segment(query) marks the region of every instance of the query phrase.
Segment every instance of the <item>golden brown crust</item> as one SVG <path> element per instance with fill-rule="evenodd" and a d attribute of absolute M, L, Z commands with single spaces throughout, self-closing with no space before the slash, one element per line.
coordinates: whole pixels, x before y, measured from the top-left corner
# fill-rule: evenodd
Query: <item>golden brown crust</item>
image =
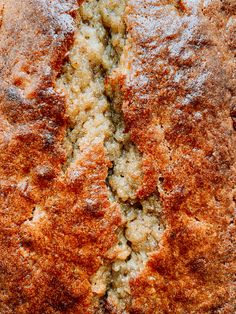
<path fill-rule="evenodd" d="M 235 134 L 231 118 L 235 119 L 235 30 L 235 6 L 233 1 L 213 1 L 130 0 L 127 12 L 127 22 L 130 39 L 129 51 L 131 68 L 123 85 L 125 101 L 123 108 L 127 131 L 143 155 L 143 183 L 137 194 L 137 198 L 146 198 L 158 189 L 166 217 L 166 229 L 158 252 L 151 257 L 144 271 L 131 281 L 132 299 L 129 313 L 140 313 L 235 313 L 235 300 L 233 292 L 233 274 L 235 263 L 234 195 L 235 183 Z M 0 4 L 0 248 L 0 314 L 94 313 L 96 305 L 91 289 L 90 279 L 103 262 L 107 251 L 116 241 L 116 231 L 122 221 L 116 204 L 110 202 L 105 182 L 109 165 L 103 145 L 98 143 L 82 149 L 76 162 L 67 162 L 63 146 L 67 124 L 65 98 L 55 90 L 55 81 L 68 50 L 73 41 L 73 17 L 77 4 L 75 0 L 23 0 L 19 1 L 3 0 Z M 107 308 L 111 313 L 117 310 Z"/>
<path fill-rule="evenodd" d="M 167 225 L 159 251 L 151 257 L 145 270 L 136 278 L 131 281 L 132 297 L 130 313 L 140 314 L 157 313 L 235 313 L 235 301 L 233 291 L 233 274 L 235 263 L 235 233 L 234 224 L 235 152 L 235 133 L 230 115 L 230 109 L 235 99 L 235 40 L 232 36 L 232 31 L 236 25 L 234 16 L 236 12 L 234 4 L 226 1 L 210 1 L 130 0 L 127 12 L 127 20 L 129 39 L 131 69 L 123 87 L 125 98 L 123 109 L 127 129 L 130 133 L 132 139 L 144 156 L 143 171 L 147 173 L 142 186 L 138 192 L 138 197 L 142 198 L 155 191 L 157 181 Z"/>
<path fill-rule="evenodd" d="M 116 230 L 120 223 L 120 216 L 117 206 L 109 201 L 105 181 L 109 165 L 102 145 L 98 144 L 87 147 L 82 151 L 76 163 L 70 164 L 64 169 L 66 158 L 63 145 L 67 123 L 64 98 L 55 91 L 55 81 L 67 52 L 73 40 L 74 23 L 72 17 L 77 6 L 77 2 L 73 0 L 26 0 L 18 1 L 8 0 L 3 2 L 0 35 L 0 71 L 1 75 L 0 86 L 0 198 L 0 310 L 1 314 L 20 313 L 89 313 L 94 312 L 93 296 L 91 291 L 90 276 L 95 273 L 101 264 L 106 252 L 116 242 Z"/>

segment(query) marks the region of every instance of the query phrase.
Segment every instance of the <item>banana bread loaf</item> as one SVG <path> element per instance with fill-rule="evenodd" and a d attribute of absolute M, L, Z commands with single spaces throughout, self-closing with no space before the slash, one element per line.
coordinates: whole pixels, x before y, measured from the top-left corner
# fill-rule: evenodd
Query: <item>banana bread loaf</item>
<path fill-rule="evenodd" d="M 0 314 L 152 314 L 232 314 L 236 312 L 234 276 L 236 268 L 235 248 L 236 124 L 236 4 L 235 0 L 35 0 L 0 0 Z"/>

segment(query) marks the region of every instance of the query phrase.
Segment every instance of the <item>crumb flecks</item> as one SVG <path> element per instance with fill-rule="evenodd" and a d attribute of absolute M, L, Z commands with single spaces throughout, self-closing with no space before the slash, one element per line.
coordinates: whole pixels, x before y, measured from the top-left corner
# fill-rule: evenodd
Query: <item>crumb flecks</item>
<path fill-rule="evenodd" d="M 122 102 L 121 80 L 124 75 L 121 61 L 124 57 L 124 48 L 126 44 L 126 28 L 124 20 L 126 1 L 90 0 L 83 3 L 79 10 L 77 21 L 77 29 L 75 35 L 75 42 L 70 52 L 68 63 L 64 68 L 63 72 L 57 83 L 57 88 L 67 94 L 67 111 L 71 125 L 65 140 L 65 146 L 68 153 L 65 170 L 76 162 L 87 148 L 100 143 L 105 147 L 107 156 L 110 161 L 110 168 L 107 179 L 107 183 L 110 193 L 110 199 L 119 205 L 123 218 L 123 224 L 118 233 L 118 243 L 107 251 L 107 258 L 97 272 L 92 276 L 91 281 L 95 302 L 100 303 L 100 311 L 105 311 L 104 304 L 111 306 L 118 312 L 124 313 L 130 301 L 131 292 L 128 281 L 143 270 L 150 254 L 157 250 L 160 239 L 163 232 L 163 227 L 160 223 L 161 207 L 158 197 L 154 195 L 143 201 L 137 206 L 134 202 L 139 202 L 137 192 L 142 180 L 142 156 L 133 144 L 125 130 L 123 115 L 121 110 Z M 103 299 L 103 303 L 98 301 Z"/>

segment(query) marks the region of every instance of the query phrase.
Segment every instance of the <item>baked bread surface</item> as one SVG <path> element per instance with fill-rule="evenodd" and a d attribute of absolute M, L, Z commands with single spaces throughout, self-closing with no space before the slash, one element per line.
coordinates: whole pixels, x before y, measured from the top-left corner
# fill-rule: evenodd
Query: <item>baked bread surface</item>
<path fill-rule="evenodd" d="M 208 2 L 194 1 L 141 1 L 130 1 L 127 20 L 132 62 L 130 74 L 126 81 L 124 92 L 126 101 L 123 106 L 124 118 L 132 139 L 144 156 L 144 183 L 138 191 L 139 197 L 143 197 L 155 190 L 157 181 L 167 225 L 159 251 L 151 257 L 144 272 L 139 276 L 131 281 L 132 292 L 131 313 L 235 313 L 235 305 L 232 278 L 235 267 L 234 191 L 235 183 L 235 133 L 231 117 L 235 99 L 235 36 L 235 5 L 234 1 L 212 1 Z"/>
<path fill-rule="evenodd" d="M 76 168 L 61 169 L 66 160 L 66 154 L 62 145 L 67 123 L 64 97 L 55 91 L 55 80 L 67 52 L 72 42 L 75 25 L 72 19 L 78 4 L 74 1 L 4 1 L 2 8 L 1 38 L 0 45 L 1 83 L 1 123 L 0 132 L 1 154 L 0 158 L 1 186 L 1 209 L 0 222 L 1 234 L 0 257 L 1 273 L 0 277 L 1 293 L 0 313 L 89 313 L 94 311 L 93 307 L 90 277 L 99 267 L 102 257 L 114 243 L 116 238 L 115 231 L 121 222 L 117 205 L 108 200 L 105 181 L 108 169 L 108 163 L 103 148 L 99 144 L 88 149 L 77 163 Z"/>
<path fill-rule="evenodd" d="M 130 137 L 116 141 L 125 153 L 116 158 L 112 135 L 103 135 L 109 139 L 86 141 L 76 149 L 73 141 L 68 144 L 69 134 L 77 122 L 72 122 L 75 113 L 70 107 L 71 97 L 67 92 L 71 83 L 65 79 L 68 70 L 63 68 L 70 57 L 82 44 L 77 38 L 79 2 L 74 1 L 24 0 L 20 1 L 4 0 L 0 2 L 0 193 L 0 313 L 42 313 L 137 313 L 235 313 L 235 296 L 233 288 L 233 276 L 235 269 L 235 230 L 234 220 L 235 200 L 235 132 L 234 128 L 235 108 L 235 49 L 236 7 L 234 1 L 175 1 L 139 0 L 120 1 L 125 8 L 124 17 L 126 28 L 123 45 L 115 35 L 120 32 L 96 7 L 113 5 L 110 14 L 118 7 L 118 1 L 86 1 L 80 12 L 81 19 L 86 26 L 93 17 L 85 13 L 87 3 L 98 15 L 104 29 L 109 28 L 109 35 L 115 52 L 109 52 L 115 65 L 99 61 L 99 70 L 94 66 L 91 71 L 100 71 L 104 77 L 99 86 L 111 107 L 106 109 L 104 115 L 114 122 L 111 130 L 120 128 Z M 129 229 L 128 212 L 143 214 L 146 202 L 153 204 L 149 213 L 138 222 L 146 220 L 148 228 L 153 228 L 158 220 L 163 229 L 160 240 L 147 249 L 133 241 L 134 229 Z M 140 255 L 146 255 L 142 269 L 131 276 L 121 272 L 124 266 Z M 115 271 L 111 271 L 105 281 L 105 288 L 94 288 L 94 279 L 101 269 L 109 266 L 121 273 L 120 280 Z M 131 254 L 122 258 L 115 246 L 124 240 Z M 148 222 L 161 205 L 161 213 L 155 214 L 154 225 Z M 128 180 L 122 166 L 122 159 L 126 160 Z M 142 233 L 142 223 L 136 224 L 138 233 Z M 80 56 L 87 54 L 81 47 Z"/>

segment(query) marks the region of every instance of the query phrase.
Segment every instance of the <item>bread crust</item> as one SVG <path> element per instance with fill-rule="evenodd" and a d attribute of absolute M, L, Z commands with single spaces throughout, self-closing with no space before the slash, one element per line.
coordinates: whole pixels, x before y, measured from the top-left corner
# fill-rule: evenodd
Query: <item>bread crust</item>
<path fill-rule="evenodd" d="M 123 67 L 126 71 L 120 79 L 124 99 L 123 112 L 127 131 L 142 155 L 143 182 L 137 192 L 136 201 L 143 200 L 153 194 L 160 195 L 166 226 L 158 251 L 152 254 L 144 270 L 135 278 L 131 279 L 131 303 L 126 312 L 135 314 L 164 313 L 208 313 L 235 314 L 235 297 L 233 289 L 233 275 L 235 268 L 235 151 L 235 132 L 233 123 L 235 118 L 235 39 L 234 32 L 236 8 L 233 1 L 129 0 L 126 12 L 128 38 Z M 66 112 L 66 96 L 59 93 L 55 83 L 73 41 L 75 11 L 80 3 L 74 0 L 1 0 L 0 5 L 0 229 L 0 314 L 103 313 L 118 313 L 117 308 L 105 301 L 99 305 L 91 289 L 91 278 L 105 261 L 111 263 L 106 252 L 117 243 L 117 231 L 121 224 L 121 215 L 117 204 L 109 200 L 106 179 L 110 165 L 104 146 L 98 142 L 84 147 L 75 162 L 68 160 L 63 144 L 69 124 Z"/>
<path fill-rule="evenodd" d="M 143 155 L 144 181 L 137 194 L 140 199 L 155 191 L 157 182 L 167 225 L 159 251 L 152 255 L 145 270 L 136 278 L 131 281 L 132 292 L 130 313 L 235 313 L 235 300 L 233 290 L 233 273 L 235 269 L 235 232 L 234 217 L 235 203 L 234 199 L 235 187 L 235 133 L 230 113 L 230 109 L 235 99 L 235 40 L 229 34 L 229 22 L 236 10 L 232 3 L 216 1 L 207 2 L 193 1 L 182 1 L 130 0 L 127 8 L 128 46 L 128 60 L 126 64 L 130 67 L 123 89 L 125 100 L 123 108 L 127 131 L 131 133 L 131 138 Z"/>
<path fill-rule="evenodd" d="M 107 250 L 116 242 L 116 232 L 121 220 L 117 205 L 109 201 L 105 182 L 109 165 L 103 146 L 99 144 L 87 147 L 80 155 L 75 164 L 66 163 L 66 154 L 63 148 L 63 142 L 68 124 L 65 97 L 55 90 L 55 81 L 68 51 L 73 41 L 74 24 L 73 17 L 78 6 L 77 2 L 73 0 L 50 1 L 46 0 L 30 0 L 14 1 L 3 1 L 0 34 L 0 161 L 1 199 L 0 214 L 0 281 L 1 295 L 0 310 L 1 314 L 16 313 L 94 313 L 95 307 L 91 290 L 90 278 L 100 266 Z"/>

